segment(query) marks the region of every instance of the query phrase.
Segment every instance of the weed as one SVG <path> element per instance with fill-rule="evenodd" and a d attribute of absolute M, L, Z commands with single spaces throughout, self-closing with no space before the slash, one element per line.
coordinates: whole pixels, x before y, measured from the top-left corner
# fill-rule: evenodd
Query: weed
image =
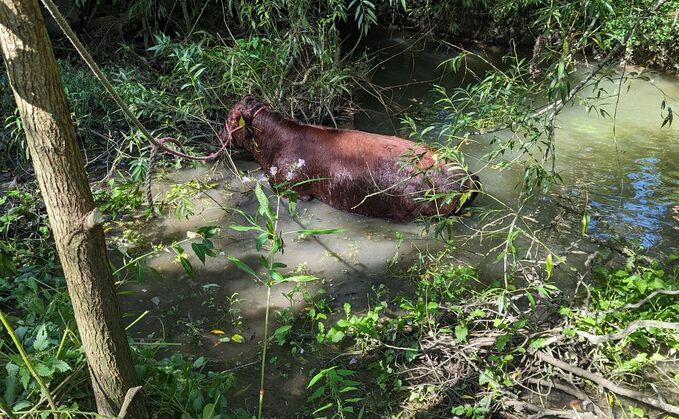
<path fill-rule="evenodd" d="M 314 417 L 321 417 L 344 418 L 348 416 L 362 418 L 365 412 L 364 407 L 358 408 L 363 398 L 356 394 L 360 394 L 359 387 L 361 383 L 351 378 L 355 375 L 354 371 L 333 366 L 332 367 L 321 370 L 312 377 L 307 387 L 309 389 L 315 388 L 314 392 L 309 396 L 309 401 L 318 407 L 313 412 Z"/>

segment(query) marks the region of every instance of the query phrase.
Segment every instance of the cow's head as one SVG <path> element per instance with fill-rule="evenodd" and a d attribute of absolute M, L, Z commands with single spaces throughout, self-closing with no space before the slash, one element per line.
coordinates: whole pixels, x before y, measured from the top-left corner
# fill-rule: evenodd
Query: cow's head
<path fill-rule="evenodd" d="M 263 103 L 257 100 L 254 96 L 247 94 L 239 102 L 234 105 L 228 113 L 226 125 L 221 134 L 223 139 L 228 138 L 227 126 L 229 131 L 233 133 L 230 141 L 237 146 L 243 148 L 250 131 L 251 125 L 256 114 L 266 106 Z"/>

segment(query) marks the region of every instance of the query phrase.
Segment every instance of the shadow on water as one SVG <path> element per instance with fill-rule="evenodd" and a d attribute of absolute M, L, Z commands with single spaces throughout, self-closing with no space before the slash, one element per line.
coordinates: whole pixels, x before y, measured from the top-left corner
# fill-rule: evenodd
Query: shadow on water
<path fill-rule="evenodd" d="M 155 187 L 165 189 L 169 183 L 199 179 L 217 183 L 196 200 L 195 215 L 183 220 L 169 215 L 148 225 L 145 233 L 156 242 L 169 243 L 204 225 L 220 225 L 223 232 L 214 240 L 221 253 L 202 265 L 186 246 L 196 272 L 191 279 L 176 262 L 173 254 L 162 253 L 147 262 L 160 276 L 149 274 L 143 282 L 125 285 L 132 294 L 121 297 L 124 310 L 134 318 L 146 310 L 151 311 L 129 331 L 135 339 L 152 335 L 180 345 L 166 348 L 163 353 L 178 351 L 194 355 L 204 355 L 237 374 L 238 387 L 230 397 L 236 405 L 255 410 L 258 391 L 258 362 L 264 322 L 265 288 L 227 261 L 227 256 L 235 256 L 254 268 L 261 265 L 254 244 L 255 234 L 231 231 L 227 225 L 239 221 L 223 209 L 237 207 L 248 213 L 256 212 L 256 202 L 222 165 L 213 169 L 190 169 L 170 174 Z M 679 205 L 679 125 L 660 130 L 658 117 L 660 97 L 655 88 L 636 81 L 628 93 L 621 96 L 614 141 L 611 120 L 599 118 L 578 107 L 566 108 L 559 118 L 557 136 L 557 166 L 565 182 L 555 190 L 581 203 L 587 198 L 592 210 L 601 216 L 593 218 L 588 233 L 605 240 L 614 233 L 637 241 L 643 246 L 667 254 L 678 251 L 677 223 L 672 217 L 672 208 Z M 408 294 L 411 284 L 389 275 L 385 265 L 398 251 L 398 260 L 406 267 L 421 253 L 436 252 L 443 244 L 422 234 L 420 225 L 400 224 L 339 212 L 319 202 L 300 202 L 296 221 L 282 211 L 280 230 L 287 233 L 303 228 L 340 228 L 342 233 L 303 239 L 294 234 L 286 234 L 286 249 L 280 260 L 291 270 L 315 275 L 320 279 L 308 285 L 312 294 L 322 287 L 336 309 L 348 301 L 357 312 L 368 308 L 375 288 L 383 285 L 387 295 Z M 431 91 L 434 83 L 454 88 L 462 80 L 436 66 L 455 52 L 447 48 L 414 42 L 405 34 L 382 34 L 372 39 L 370 47 L 392 58 L 381 63 L 374 76 L 374 82 L 383 87 L 390 101 L 386 107 L 370 95 L 361 100 L 366 112 L 356 115 L 355 128 L 373 132 L 400 133 L 400 118 L 406 113 L 416 118 L 421 126 L 440 123 L 444 118 L 435 111 L 437 96 Z M 579 219 L 563 218 L 567 211 L 552 194 L 534 196 L 525 205 L 524 213 L 534 219 L 534 225 L 557 255 L 575 249 L 553 275 L 555 283 L 565 290 L 573 287 L 573 270 L 580 270 L 594 247 L 580 235 Z M 310 369 L 324 364 L 313 356 L 295 357 L 289 349 L 272 345 L 272 358 L 279 359 L 270 365 L 267 381 L 267 415 L 283 417 L 296 416 L 295 409 L 303 406 Z M 479 217 L 463 218 L 453 232 L 458 239 L 457 259 L 478 269 L 482 278 L 493 280 L 502 277 L 502 266 L 491 251 L 496 242 L 463 239 L 480 226 Z M 519 201 L 522 172 L 514 167 L 501 171 L 486 169 L 479 174 L 487 192 L 513 208 Z M 287 299 L 293 284 L 275 286 L 272 296 L 272 313 L 290 307 L 303 312 L 307 305 L 301 298 Z M 489 151 L 488 138 L 481 138 L 465 148 L 473 169 L 481 167 L 480 158 Z M 658 76 L 654 83 L 671 97 L 679 97 L 679 82 Z M 496 201 L 481 196 L 473 205 L 478 208 L 495 208 Z M 499 63 L 501 51 L 480 51 L 492 62 Z M 224 336 L 242 335 L 243 343 L 219 342 Z M 257 168 L 251 161 L 238 163 L 244 171 Z M 406 238 L 398 247 L 397 232 Z M 479 61 L 477 71 L 482 72 L 485 64 Z"/>

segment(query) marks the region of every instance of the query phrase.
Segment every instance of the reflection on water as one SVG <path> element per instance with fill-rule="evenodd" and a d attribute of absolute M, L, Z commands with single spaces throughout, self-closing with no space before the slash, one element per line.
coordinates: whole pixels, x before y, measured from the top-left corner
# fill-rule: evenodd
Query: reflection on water
<path fill-rule="evenodd" d="M 614 225 L 621 226 L 627 226 L 628 231 L 639 244 L 648 249 L 660 243 L 664 234 L 672 234 L 672 223 L 668 216 L 672 201 L 664 193 L 668 188 L 663 184 L 659 166 L 660 159 L 653 157 L 644 157 L 633 161 L 633 165 L 628 167 L 623 183 L 619 186 L 611 185 L 606 185 L 604 190 L 592 191 L 592 208 L 602 214 L 604 218 Z M 593 227 L 594 234 L 605 239 L 609 234 L 599 229 L 595 220 Z"/>

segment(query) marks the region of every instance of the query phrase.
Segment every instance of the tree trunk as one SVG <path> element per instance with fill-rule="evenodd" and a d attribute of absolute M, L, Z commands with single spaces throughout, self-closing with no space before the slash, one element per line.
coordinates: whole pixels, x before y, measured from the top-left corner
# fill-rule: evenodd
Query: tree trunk
<path fill-rule="evenodd" d="M 77 324 L 89 367 L 98 413 L 108 416 L 116 416 L 124 402 L 127 391 L 136 385 L 137 380 L 118 305 L 103 232 L 87 179 L 56 62 L 37 0 L 3 0 L 0 4 L 0 41 L 10 82 L 22 120 L 34 169 L 47 210 L 56 245 L 72 302 Z M 128 409 L 129 417 L 144 418 L 148 416 L 141 397 L 136 397 Z"/>

